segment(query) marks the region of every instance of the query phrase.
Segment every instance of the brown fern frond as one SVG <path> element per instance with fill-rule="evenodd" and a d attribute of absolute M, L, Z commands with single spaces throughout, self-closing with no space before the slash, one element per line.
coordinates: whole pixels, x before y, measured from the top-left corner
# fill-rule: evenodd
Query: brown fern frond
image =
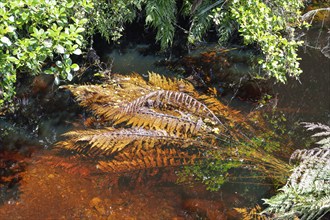
<path fill-rule="evenodd" d="M 98 172 L 98 171 L 93 163 L 90 163 L 90 158 L 84 157 L 81 155 L 72 155 L 68 157 L 62 157 L 55 155 L 57 156 L 51 155 L 53 156 L 45 155 L 41 157 L 49 167 L 58 168 L 64 169 L 67 173 L 73 174 L 77 174 L 81 176 L 88 176 L 92 173 L 94 173 Z"/>
<path fill-rule="evenodd" d="M 72 85 L 60 87 L 70 90 L 76 98 L 80 105 L 84 107 L 89 107 L 93 104 L 97 103 L 101 104 L 117 102 L 115 101 L 120 98 L 113 91 L 116 89 L 114 84 L 108 84 L 104 85 L 86 85 L 74 86 Z"/>
<path fill-rule="evenodd" d="M 260 117 L 259 119 L 253 119 L 257 116 L 249 115 L 248 117 L 244 117 L 238 110 L 234 110 L 220 102 L 217 98 L 205 95 L 202 95 L 197 98 L 208 106 L 210 110 L 214 112 L 215 115 L 223 121 L 227 126 L 230 130 L 230 135 L 237 140 L 245 140 L 249 141 L 251 139 L 245 134 L 256 134 L 258 129 L 259 132 L 265 132 L 265 129 L 261 125 Z M 254 122 L 258 120 L 257 124 Z"/>
<path fill-rule="evenodd" d="M 132 74 L 124 78 L 122 75 L 114 75 L 112 80 L 105 84 L 99 85 L 84 85 L 74 86 L 72 85 L 60 87 L 71 91 L 81 106 L 86 107 L 93 111 L 97 116 L 102 116 L 114 107 L 120 106 L 120 103 L 131 101 L 151 90 L 150 86 L 147 85 L 145 80 L 141 76 L 137 74 Z"/>
<path fill-rule="evenodd" d="M 120 74 L 113 76 L 113 77 L 116 83 L 123 89 L 127 91 L 128 90 L 134 89 L 135 90 L 143 90 L 143 91 L 147 89 L 147 91 L 149 87 L 147 83 L 147 81 L 139 74 L 134 72 L 124 77 Z"/>
<path fill-rule="evenodd" d="M 149 72 L 148 84 L 152 86 L 157 88 L 157 90 L 164 90 L 179 91 L 187 93 L 196 93 L 196 91 L 194 87 L 191 83 L 187 81 L 182 79 L 165 77 L 165 76 L 153 72 Z"/>
<path fill-rule="evenodd" d="M 196 99 L 184 92 L 197 96 L 196 90 L 194 88 L 191 84 L 184 80 L 172 79 L 153 73 L 149 73 L 149 83 L 151 87 L 147 85 L 142 77 L 136 74 L 125 77 L 119 77 L 104 85 L 69 86 L 65 87 L 71 91 L 82 106 L 87 107 L 98 115 L 103 117 L 107 120 L 113 120 L 113 116 L 119 114 L 122 109 L 115 109 L 118 108 L 124 108 L 126 114 L 127 113 L 136 112 L 141 107 L 145 106 L 150 107 L 151 105 L 157 107 L 161 105 L 172 105 L 187 110 L 188 112 L 203 116 L 209 117 L 214 121 L 222 125 L 220 121 L 208 107 Z M 154 90 L 160 88 L 170 89 L 172 90 Z M 129 102 L 126 106 L 123 104 Z"/>
<path fill-rule="evenodd" d="M 55 148 L 63 149 L 77 152 L 78 153 L 88 154 L 88 143 L 86 142 L 80 141 L 81 138 L 89 137 L 100 134 L 109 132 L 114 131 L 114 129 L 109 127 L 110 128 L 100 129 L 79 130 L 70 131 L 62 135 L 67 140 L 56 143 Z"/>
<path fill-rule="evenodd" d="M 97 129 L 79 132 L 80 131 L 72 132 L 65 135 L 71 138 L 67 141 L 60 142 L 57 146 L 63 149 L 75 151 L 79 153 L 89 154 L 95 156 L 101 155 L 108 156 L 113 154 L 122 150 L 126 147 L 130 145 L 139 150 L 142 149 L 148 149 L 156 147 L 154 146 L 174 145 L 179 146 L 184 148 L 193 145 L 197 147 L 202 146 L 208 146 L 208 144 L 199 141 L 191 140 L 190 139 L 168 134 L 165 130 L 146 130 L 141 128 L 123 129 L 119 129 L 113 130 L 113 128 L 103 129 L 97 130 Z"/>
<path fill-rule="evenodd" d="M 141 108 L 145 106 L 158 107 L 169 105 L 174 106 L 180 109 L 183 109 L 189 112 L 199 116 L 206 117 L 212 120 L 219 125 L 224 125 L 207 106 L 193 97 L 185 93 L 181 92 L 165 90 L 157 90 L 152 92 L 151 92 L 146 95 L 142 96 L 127 104 L 123 109 L 127 113 L 136 113 Z"/>
<path fill-rule="evenodd" d="M 73 86 L 67 87 L 75 96 L 82 106 L 86 107 L 93 111 L 102 126 L 112 126 L 104 129 L 94 129 L 69 132 L 64 136 L 68 139 L 57 144 L 59 148 L 90 156 L 94 156 L 103 161 L 98 165 L 104 170 L 126 172 L 136 169 L 142 170 L 157 167 L 178 166 L 192 163 L 199 154 L 192 155 L 182 152 L 186 148 L 190 147 L 197 151 L 217 149 L 221 146 L 231 144 L 237 139 L 232 128 L 228 130 L 226 125 L 241 124 L 243 116 L 219 102 L 217 99 L 207 96 L 200 96 L 191 83 L 181 79 L 172 79 L 153 73 L 149 73 L 149 81 L 136 74 L 123 76 L 114 74 L 111 80 L 103 85 Z M 177 148 L 171 151 L 162 148 Z"/>
<path fill-rule="evenodd" d="M 189 117 L 184 117 L 161 113 L 154 111 L 154 110 L 142 107 L 138 110 L 136 114 L 123 114 L 119 115 L 115 121 L 114 119 L 114 125 L 124 123 L 130 126 L 156 130 L 166 130 L 170 134 L 182 135 L 183 137 L 187 137 L 188 132 L 191 135 L 195 135 L 199 132 L 203 132 L 202 130 L 210 132 L 211 130 L 201 119 L 193 116 Z"/>
<path fill-rule="evenodd" d="M 198 97 L 198 99 L 204 102 L 209 108 L 212 111 L 217 115 L 220 117 L 222 117 L 231 123 L 230 126 L 233 127 L 234 125 L 235 124 L 244 122 L 244 118 L 242 116 L 239 111 L 235 110 L 232 109 L 220 102 L 217 98 L 205 95 L 202 95 Z"/>
<path fill-rule="evenodd" d="M 269 219 L 267 217 L 260 214 L 260 213 L 262 210 L 262 208 L 258 205 L 256 205 L 256 206 L 250 209 L 248 208 L 234 208 L 234 210 L 235 210 L 243 216 L 242 220 L 265 220 Z"/>
<path fill-rule="evenodd" d="M 154 148 L 146 151 L 144 150 L 140 150 L 136 152 L 128 151 L 124 151 L 114 157 L 114 159 L 109 161 L 99 161 L 98 168 L 104 171 L 112 173 L 122 173 L 133 172 L 157 168 L 174 167 L 186 165 L 190 165 L 194 164 L 196 160 L 201 158 L 201 155 L 198 153 L 192 154 L 182 151 L 173 148 L 167 149 Z"/>
<path fill-rule="evenodd" d="M 177 79 L 172 79 L 159 74 L 153 73 L 155 72 L 149 72 L 148 74 L 149 76 L 148 83 L 153 86 L 156 87 L 158 87 L 158 89 L 171 90 L 178 91 L 179 87 L 179 82 L 181 82 Z"/>

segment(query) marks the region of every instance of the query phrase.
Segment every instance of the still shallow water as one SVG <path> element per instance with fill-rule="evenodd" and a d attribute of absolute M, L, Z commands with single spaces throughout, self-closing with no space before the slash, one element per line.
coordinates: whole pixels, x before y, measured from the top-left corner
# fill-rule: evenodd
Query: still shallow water
<path fill-rule="evenodd" d="M 236 219 L 240 219 L 230 208 L 237 207 L 243 207 L 247 204 L 254 205 L 262 198 L 268 197 L 273 191 L 271 185 L 250 183 L 240 184 L 229 183 L 224 185 L 219 192 L 208 192 L 203 185 L 197 183 L 193 188 L 186 185 L 178 185 L 169 180 L 173 177 L 168 177 L 168 181 L 159 182 L 150 180 L 143 184 L 132 186 L 125 184 L 125 178 L 121 187 L 113 187 L 110 176 L 100 172 L 90 164 L 82 162 L 73 157 L 63 157 L 55 154 L 52 150 L 32 145 L 30 146 L 22 146 L 21 150 L 13 153 L 1 152 L 1 161 L 9 170 L 1 169 L 1 181 L 7 183 L 1 185 L 0 219 Z M 301 82 L 291 80 L 287 85 L 276 85 L 272 89 L 277 96 L 276 112 L 283 115 L 287 120 L 288 129 L 302 129 L 297 123 L 302 121 L 330 123 L 330 65 L 329 60 L 316 50 L 308 50 L 306 54 L 301 51 L 302 60 L 301 65 L 304 72 L 300 79 Z M 114 51 L 110 55 L 114 60 L 113 71 L 125 73 L 133 70 L 142 74 L 152 71 L 160 73 L 168 73 L 166 69 L 153 65 L 160 57 L 144 55 L 134 49 L 124 52 Z M 257 105 L 234 99 L 235 102 L 254 110 Z M 76 127 L 70 125 L 70 129 Z"/>

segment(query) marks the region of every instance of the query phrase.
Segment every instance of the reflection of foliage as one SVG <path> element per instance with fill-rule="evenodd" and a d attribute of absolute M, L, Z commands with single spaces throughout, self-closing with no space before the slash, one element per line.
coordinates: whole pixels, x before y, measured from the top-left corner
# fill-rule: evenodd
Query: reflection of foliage
<path fill-rule="evenodd" d="M 275 113 L 275 109 L 270 113 L 272 114 L 264 114 L 265 119 L 272 125 L 274 131 L 275 131 L 280 134 L 284 134 L 288 131 L 283 123 L 285 123 L 287 119 L 286 118 L 284 113 L 280 111 L 276 112 Z"/>
<path fill-rule="evenodd" d="M 312 136 L 317 137 L 325 136 L 326 137 L 316 143 L 322 146 L 307 150 L 297 150 L 292 154 L 291 159 L 299 161 L 299 165 L 294 169 L 285 186 L 281 188 L 281 192 L 275 196 L 269 199 L 265 199 L 265 201 L 269 206 L 263 213 L 271 214 L 277 219 L 291 219 L 298 217 L 301 219 L 312 219 L 317 218 L 319 219 L 330 211 L 330 127 L 322 124 L 304 123 L 305 127 L 309 130 L 322 130 Z"/>
<path fill-rule="evenodd" d="M 184 80 L 166 78 L 154 73 L 150 73 L 148 82 L 140 76 L 135 74 L 126 77 L 118 75 L 114 75 L 112 80 L 103 85 L 68 86 L 82 106 L 90 108 L 97 116 L 97 127 L 84 130 L 71 131 L 66 134 L 67 140 L 58 143 L 59 148 L 98 158 L 98 167 L 102 170 L 120 175 L 126 173 L 143 173 L 151 169 L 156 170 L 160 168 L 184 166 L 198 164 L 190 168 L 198 174 L 197 179 L 210 178 L 204 183 L 209 184 L 209 188 L 214 189 L 224 182 L 224 178 L 218 178 L 225 175 L 230 168 L 240 166 L 261 172 L 266 176 L 273 178 L 284 177 L 289 168 L 286 164 L 266 153 L 267 146 L 264 146 L 262 140 L 257 146 L 245 133 L 265 131 L 261 128 L 256 128 L 255 123 L 245 119 L 243 115 L 222 104 L 217 98 L 206 95 L 200 95 L 190 83 Z"/>
<path fill-rule="evenodd" d="M 17 192 L 17 188 L 20 184 L 20 180 L 22 179 L 21 173 L 25 170 L 26 166 L 26 162 L 20 158 L 23 156 L 18 153 L 10 153 L 3 151 L 5 152 L 0 152 L 0 174 L 1 172 L 0 179 L 0 204 L 3 205 L 6 200 L 12 199 L 11 197 L 15 198 L 16 200 L 20 193 L 21 192 Z"/>
<path fill-rule="evenodd" d="M 59 2 L 55 1 L 27 1 L 14 0 L 10 1 L 0 1 L 0 8 L 0 70 L 1 74 L 0 79 L 0 107 L 5 101 L 9 101 L 14 97 L 15 91 L 16 73 L 26 73 L 32 75 L 38 75 L 43 69 L 46 73 L 55 75 L 57 82 L 59 78 L 72 79 L 71 71 L 79 69 L 78 65 L 73 63 L 70 57 L 73 54 L 79 55 L 84 44 L 83 34 L 87 20 L 86 13 L 91 9 L 92 5 L 91 1 L 73 1 L 63 0 Z M 55 63 L 51 68 L 45 66 L 48 59 Z"/>

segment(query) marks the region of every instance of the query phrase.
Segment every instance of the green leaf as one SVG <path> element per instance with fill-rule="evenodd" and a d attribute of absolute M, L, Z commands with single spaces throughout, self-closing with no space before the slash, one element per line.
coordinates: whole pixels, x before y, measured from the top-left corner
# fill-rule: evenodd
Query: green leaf
<path fill-rule="evenodd" d="M 61 45 L 57 45 L 56 48 L 56 52 L 62 54 L 66 53 L 65 52 L 65 48 L 62 46 Z"/>
<path fill-rule="evenodd" d="M 67 76 L 67 80 L 72 81 L 73 77 L 74 76 L 70 73 L 68 73 Z"/>
<path fill-rule="evenodd" d="M 12 56 L 8 56 L 10 57 L 7 57 L 7 60 L 11 62 L 17 63 L 18 61 L 18 59 Z"/>
<path fill-rule="evenodd" d="M 48 69 L 43 72 L 46 74 L 53 74 L 54 72 L 50 69 Z"/>
<path fill-rule="evenodd" d="M 85 30 L 85 28 L 79 27 L 81 28 L 77 28 L 76 32 L 79 33 L 86 31 Z"/>
<path fill-rule="evenodd" d="M 1 42 L 7 45 L 7 46 L 11 46 L 12 45 L 12 41 L 11 43 L 10 39 L 5 36 L 4 35 L 1 39 Z"/>
<path fill-rule="evenodd" d="M 63 68 L 63 63 L 60 61 L 56 61 L 56 66 L 60 67 L 58 68 Z"/>
<path fill-rule="evenodd" d="M 70 74 L 71 70 L 70 66 L 69 66 L 65 68 L 65 72 L 68 74 Z"/>
<path fill-rule="evenodd" d="M 70 2 L 65 6 L 68 8 L 72 8 L 74 5 L 74 1 Z"/>
<path fill-rule="evenodd" d="M 73 54 L 77 55 L 81 55 L 82 52 L 79 48 L 75 50 L 74 49 Z"/>
<path fill-rule="evenodd" d="M 52 47 L 52 40 L 48 39 L 45 39 L 47 40 L 43 40 L 45 41 L 43 42 L 45 47 L 50 48 Z"/>
<path fill-rule="evenodd" d="M 79 65 L 75 63 L 71 65 L 71 67 L 74 71 L 78 71 L 79 69 Z"/>
<path fill-rule="evenodd" d="M 57 86 L 58 85 L 60 84 L 60 80 L 58 76 L 56 76 L 54 80 L 54 82 Z"/>

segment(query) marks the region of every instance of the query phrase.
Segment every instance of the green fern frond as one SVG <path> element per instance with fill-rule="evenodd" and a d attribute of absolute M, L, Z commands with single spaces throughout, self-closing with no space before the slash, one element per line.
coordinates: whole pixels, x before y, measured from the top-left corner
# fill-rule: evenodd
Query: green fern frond
<path fill-rule="evenodd" d="M 291 156 L 291 160 L 297 160 L 300 162 L 298 166 L 294 168 L 294 169 L 285 186 L 281 190 L 282 192 L 267 200 L 264 202 L 270 206 L 264 210 L 264 213 L 272 214 L 275 219 L 291 219 L 294 217 L 298 217 L 302 219 L 319 219 L 330 211 L 330 148 L 326 146 L 327 141 L 324 141 L 321 148 L 317 148 L 300 150 L 296 150 Z M 314 130 L 318 129 L 323 131 L 317 134 L 316 137 L 323 136 L 329 136 L 324 131 L 329 132 L 330 127 L 325 125 L 313 123 L 303 123 L 308 130 Z M 321 140 L 328 140 L 326 138 Z"/>
<path fill-rule="evenodd" d="M 316 143 L 320 145 L 321 145 L 322 148 L 330 148 L 330 126 L 328 126 L 323 124 L 317 123 L 313 123 L 304 122 L 300 123 L 303 124 L 309 131 L 314 130 L 321 130 L 321 132 L 318 132 L 311 136 L 314 137 L 318 137 L 325 136 L 325 138 L 323 138 L 317 142 Z"/>
<path fill-rule="evenodd" d="M 156 40 L 160 42 L 161 48 L 164 49 L 172 45 L 174 36 L 174 32 L 175 30 L 174 25 L 176 21 L 176 11 L 177 13 L 176 4 L 176 0 L 166 0 L 168 1 L 160 0 L 154 0 L 152 1 L 146 1 L 146 7 L 145 5 L 146 15 L 146 24 L 150 25 L 157 29 Z"/>
<path fill-rule="evenodd" d="M 213 1 L 209 0 L 205 0 L 197 7 L 192 8 L 192 19 L 191 24 L 188 35 L 188 42 L 192 44 L 202 41 L 202 38 L 209 29 L 211 25 L 212 20 L 210 16 L 211 14 L 211 10 L 206 10 L 208 9 L 210 5 L 212 5 Z"/>

